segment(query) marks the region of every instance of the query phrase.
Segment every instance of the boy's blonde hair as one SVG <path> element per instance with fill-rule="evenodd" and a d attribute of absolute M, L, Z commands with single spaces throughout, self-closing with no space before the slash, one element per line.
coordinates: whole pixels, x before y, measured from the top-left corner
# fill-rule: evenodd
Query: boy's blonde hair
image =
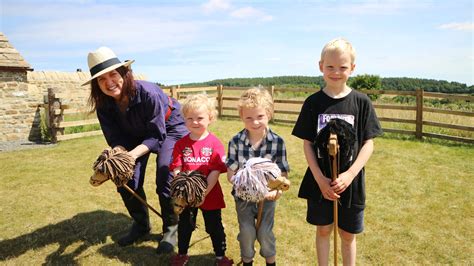
<path fill-rule="evenodd" d="M 249 89 L 242 93 L 238 102 L 237 105 L 240 115 L 243 108 L 252 108 L 259 107 L 264 108 L 270 118 L 273 116 L 274 106 L 272 97 L 266 89 L 259 87 Z"/>
<path fill-rule="evenodd" d="M 343 38 L 336 38 L 327 43 L 322 50 L 320 62 L 323 62 L 325 54 L 330 51 L 337 51 L 342 53 L 345 52 L 349 53 L 351 59 L 351 63 L 354 64 L 355 62 L 356 53 L 355 49 L 350 42 Z"/>
<path fill-rule="evenodd" d="M 199 110 L 206 109 L 209 115 L 209 118 L 211 122 L 215 121 L 217 118 L 216 101 L 214 97 L 210 98 L 205 94 L 193 94 L 187 96 L 182 105 L 182 114 L 183 114 L 185 118 L 186 116 L 190 111 L 195 110 Z"/>

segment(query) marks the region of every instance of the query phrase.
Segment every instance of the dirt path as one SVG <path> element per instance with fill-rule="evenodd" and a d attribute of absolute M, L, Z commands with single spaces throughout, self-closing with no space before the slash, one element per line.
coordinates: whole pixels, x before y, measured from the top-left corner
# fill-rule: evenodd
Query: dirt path
<path fill-rule="evenodd" d="M 45 143 L 39 143 L 28 141 L 9 141 L 7 142 L 0 142 L 0 152 L 4 152 L 11 151 L 29 149 L 43 147 L 51 147 L 56 145 L 57 144 Z"/>

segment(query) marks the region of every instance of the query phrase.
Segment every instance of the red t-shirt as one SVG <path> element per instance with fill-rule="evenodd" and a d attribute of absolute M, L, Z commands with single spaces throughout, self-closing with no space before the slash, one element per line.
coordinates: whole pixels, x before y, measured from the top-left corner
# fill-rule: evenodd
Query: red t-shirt
<path fill-rule="evenodd" d="M 225 163 L 225 150 L 223 145 L 217 137 L 210 132 L 209 135 L 203 139 L 196 141 L 191 139 L 188 134 L 176 142 L 173 152 L 173 159 L 170 165 L 170 171 L 173 171 L 177 167 L 181 166 L 181 171 L 197 170 L 203 175 L 208 176 L 211 171 L 217 170 L 221 173 L 225 173 L 227 170 Z M 222 189 L 218 180 L 213 188 L 206 197 L 204 203 L 199 207 L 204 210 L 213 210 L 225 208 L 225 204 Z"/>

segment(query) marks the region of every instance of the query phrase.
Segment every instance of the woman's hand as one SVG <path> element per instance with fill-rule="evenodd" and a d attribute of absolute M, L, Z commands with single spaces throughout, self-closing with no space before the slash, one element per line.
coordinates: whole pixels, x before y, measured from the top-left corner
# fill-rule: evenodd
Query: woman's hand
<path fill-rule="evenodd" d="M 131 152 L 128 152 L 128 156 L 129 154 L 136 162 L 137 157 L 138 158 L 136 154 Z"/>
<path fill-rule="evenodd" d="M 151 151 L 149 149 L 146 145 L 143 144 L 141 144 L 137 146 L 132 150 L 128 152 L 135 160 Z"/>

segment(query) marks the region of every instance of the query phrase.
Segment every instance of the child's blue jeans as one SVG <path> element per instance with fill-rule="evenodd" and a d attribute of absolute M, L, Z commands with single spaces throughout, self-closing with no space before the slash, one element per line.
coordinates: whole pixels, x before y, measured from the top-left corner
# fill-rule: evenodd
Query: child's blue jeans
<path fill-rule="evenodd" d="M 237 238 L 240 244 L 241 258 L 247 261 L 252 260 L 255 254 L 255 240 L 258 240 L 260 244 L 260 255 L 265 258 L 271 257 L 276 255 L 276 240 L 273 233 L 274 217 L 276 202 L 274 201 L 269 201 L 265 200 L 263 210 L 261 224 L 258 232 L 256 232 L 256 220 L 258 212 L 258 203 L 251 202 L 242 200 L 234 196 L 239 226 L 239 233 Z"/>

